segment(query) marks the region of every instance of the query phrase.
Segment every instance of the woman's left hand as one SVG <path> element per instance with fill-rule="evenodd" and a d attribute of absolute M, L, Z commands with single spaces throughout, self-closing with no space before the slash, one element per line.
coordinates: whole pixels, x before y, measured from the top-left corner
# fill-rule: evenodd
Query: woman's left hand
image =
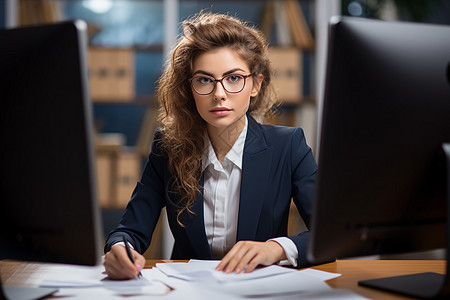
<path fill-rule="evenodd" d="M 261 242 L 249 241 L 240 241 L 234 245 L 232 249 L 227 253 L 216 268 L 216 270 L 228 273 L 234 272 L 238 274 L 242 272 L 247 273 L 251 272 L 259 265 L 263 265 L 267 266 L 282 260 L 286 259 L 286 255 L 281 245 L 274 241 Z"/>

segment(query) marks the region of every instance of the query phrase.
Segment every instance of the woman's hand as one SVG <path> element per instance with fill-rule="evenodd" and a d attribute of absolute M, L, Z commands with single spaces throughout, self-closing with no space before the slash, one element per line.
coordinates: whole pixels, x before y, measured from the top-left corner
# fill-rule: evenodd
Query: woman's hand
<path fill-rule="evenodd" d="M 249 241 L 240 241 L 234 245 L 232 249 L 228 252 L 216 268 L 216 270 L 228 273 L 234 272 L 238 274 L 242 272 L 247 273 L 251 272 L 259 265 L 263 265 L 267 266 L 282 260 L 286 259 L 286 255 L 281 245 L 274 241 L 261 242 Z"/>
<path fill-rule="evenodd" d="M 146 261 L 144 257 L 136 251 L 131 249 L 135 264 L 133 264 L 127 254 L 126 249 L 123 245 L 117 244 L 112 246 L 111 250 L 105 254 L 104 265 L 107 274 L 110 279 L 121 280 L 136 278 L 141 270 L 144 266 Z"/>

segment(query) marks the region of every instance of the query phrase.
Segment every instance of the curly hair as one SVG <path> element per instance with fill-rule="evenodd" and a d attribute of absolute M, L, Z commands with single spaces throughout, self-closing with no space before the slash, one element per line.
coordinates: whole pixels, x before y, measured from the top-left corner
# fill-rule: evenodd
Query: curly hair
<path fill-rule="evenodd" d="M 226 47 L 235 51 L 247 62 L 251 74 L 257 75 L 262 73 L 263 79 L 258 95 L 251 98 L 248 113 L 260 121 L 274 108 L 276 102 L 271 84 L 271 72 L 267 42 L 262 32 L 235 17 L 207 12 L 201 12 L 182 22 L 182 33 L 175 48 L 166 63 L 163 73 L 159 79 L 156 94 L 160 104 L 158 120 L 161 126 L 163 137 L 161 142 L 162 148 L 167 154 L 169 162 L 169 170 L 175 179 L 172 187 L 174 191 L 181 195 L 181 203 L 177 203 L 178 209 L 177 221 L 183 227 L 180 216 L 186 210 L 192 213 L 190 208 L 199 192 L 198 184 L 201 177 L 202 156 L 204 149 L 204 133 L 206 129 L 206 123 L 197 111 L 189 79 L 193 71 L 193 62 L 200 54 L 219 48 Z"/>

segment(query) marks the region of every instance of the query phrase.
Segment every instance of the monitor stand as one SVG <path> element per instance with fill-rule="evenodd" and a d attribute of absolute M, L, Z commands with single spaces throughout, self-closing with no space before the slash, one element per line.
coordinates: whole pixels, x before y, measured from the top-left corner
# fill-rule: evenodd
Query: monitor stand
<path fill-rule="evenodd" d="M 446 274 L 431 273 L 433 272 L 390 277 L 369 280 L 359 281 L 359 285 L 383 290 L 423 299 L 442 298 L 448 299 L 450 295 L 450 279 L 448 275 L 450 275 L 449 253 L 450 249 L 450 222 L 449 218 L 450 214 L 450 143 L 445 143 L 441 146 L 444 153 L 446 172 L 447 218 L 447 252 L 446 257 L 447 261 Z"/>
<path fill-rule="evenodd" d="M 36 287 L 14 286 L 6 286 L 2 284 L 1 277 L 0 279 L 0 300 L 21 300 L 40 299 L 44 297 L 49 296 L 56 292 L 58 289 L 46 288 Z"/>

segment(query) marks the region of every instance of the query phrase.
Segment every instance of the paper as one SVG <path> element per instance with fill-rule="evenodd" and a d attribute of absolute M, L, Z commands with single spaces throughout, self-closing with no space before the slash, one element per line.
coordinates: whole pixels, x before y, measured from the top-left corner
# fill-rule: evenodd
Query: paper
<path fill-rule="evenodd" d="M 88 266 L 83 266 L 52 264 L 47 264 L 38 270 L 41 280 L 40 286 L 49 287 L 93 287 L 100 286 L 102 282 L 106 277 L 103 266 L 96 266 L 92 267 Z"/>
<path fill-rule="evenodd" d="M 154 282 L 159 282 L 171 288 L 176 290 L 184 287 L 189 285 L 191 283 L 190 282 L 183 279 L 179 279 L 174 277 L 170 277 L 165 274 L 160 270 L 157 268 L 153 268 L 151 269 L 146 269 L 142 270 L 143 276 Z"/>
<path fill-rule="evenodd" d="M 366 299 L 351 291 L 335 289 L 330 288 L 320 277 L 335 277 L 340 275 L 333 275 L 333 273 L 323 272 L 329 274 L 321 274 L 314 271 L 315 276 L 309 276 L 309 272 L 288 274 L 251 280 L 220 282 L 195 282 L 183 280 L 168 276 L 162 273 L 153 273 L 161 280 L 169 280 L 173 286 L 175 290 L 159 299 L 182 300 L 190 299 L 203 300 L 208 300 L 212 299 L 217 300 L 250 299 L 273 300 L 316 299 L 357 300 Z M 145 298 L 126 298 L 130 300 L 144 299 Z"/>
<path fill-rule="evenodd" d="M 312 269 L 298 270 L 277 266 L 271 266 L 259 269 L 254 272 L 246 274 L 226 274 L 221 271 L 214 271 L 219 261 L 206 261 L 192 260 L 187 263 L 167 263 L 157 264 L 152 276 L 152 280 L 159 280 L 175 290 L 160 299 L 184 299 L 188 297 L 194 299 L 212 299 L 216 300 L 229 299 L 253 299 L 276 300 L 307 299 L 324 299 L 349 300 L 366 299 L 350 291 L 333 289 L 324 282 L 342 275 Z"/>
<path fill-rule="evenodd" d="M 106 287 L 82 288 L 62 288 L 54 294 L 54 296 L 65 297 L 73 297 L 83 299 L 93 299 L 98 300 L 99 298 L 110 299 L 121 298 L 126 297 L 126 299 L 130 299 L 131 297 L 142 296 L 157 296 L 159 297 L 170 293 L 170 289 L 166 286 L 161 283 L 157 283 L 148 286 L 134 287 L 120 287 L 112 288 L 112 286 Z"/>
<path fill-rule="evenodd" d="M 254 280 L 244 280 L 236 282 L 229 282 L 213 285 L 212 284 L 204 285 L 204 288 L 208 288 L 222 291 L 222 292 L 239 296 L 253 297 L 258 296 L 270 296 L 293 295 L 291 294 L 299 295 L 311 292 L 326 291 L 331 289 L 325 282 L 317 277 L 312 276 L 296 271 L 296 272 L 274 276 L 261 278 Z"/>
<path fill-rule="evenodd" d="M 312 269 L 298 270 L 277 266 L 259 268 L 253 272 L 245 274 L 227 274 L 221 271 L 214 271 L 219 261 L 208 261 L 192 260 L 187 263 L 169 263 L 157 264 L 156 268 L 142 270 L 143 278 L 121 281 L 109 280 L 104 272 L 104 266 L 91 267 L 53 264 L 44 265 L 34 274 L 41 279 L 40 286 L 60 288 L 55 295 L 67 299 L 117 299 L 138 300 L 152 298 L 167 300 L 206 299 L 222 300 L 247 299 L 281 300 L 300 299 L 340 299 L 355 300 L 364 298 L 350 291 L 333 289 L 328 286 L 325 281 L 341 275 Z"/>
<path fill-rule="evenodd" d="M 239 273 L 241 274 L 232 273 L 228 274 L 222 271 L 216 271 L 215 268 L 221 262 L 216 260 L 205 261 L 197 260 L 191 260 L 187 263 L 164 263 L 156 264 L 156 267 L 167 275 L 173 277 L 190 281 L 218 281 L 222 282 L 242 280 L 247 280 L 273 276 L 282 274 L 298 272 L 297 270 L 275 265 L 259 268 L 250 273 Z"/>
<path fill-rule="evenodd" d="M 337 273 L 332 273 L 308 268 L 297 272 L 304 274 L 308 276 L 313 276 L 318 278 L 324 281 L 330 280 L 341 276 L 341 274 Z"/>
<path fill-rule="evenodd" d="M 39 286 L 44 287 L 51 287 L 61 289 L 54 295 L 69 297 L 76 297 L 80 296 L 80 299 L 86 299 L 87 295 L 104 295 L 108 299 L 116 297 L 134 295 L 163 295 L 169 293 L 169 288 L 161 282 L 153 281 L 145 276 L 135 279 L 121 281 L 108 279 L 104 271 L 104 266 L 91 267 L 85 266 L 62 265 L 56 264 L 50 264 L 42 267 L 38 272 L 41 279 Z"/>

